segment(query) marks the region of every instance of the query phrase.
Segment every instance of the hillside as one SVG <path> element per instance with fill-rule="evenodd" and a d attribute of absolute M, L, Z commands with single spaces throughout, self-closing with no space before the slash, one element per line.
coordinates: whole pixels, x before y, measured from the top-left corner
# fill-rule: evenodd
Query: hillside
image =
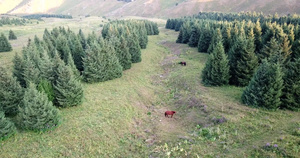
<path fill-rule="evenodd" d="M 245 0 L 167 0 L 137 0 L 130 2 L 111 0 L 59 0 L 54 2 L 49 0 L 20 0 L 12 2 L 7 0 L 0 0 L 0 13 L 10 13 L 14 14 L 25 13 L 53 13 L 77 15 L 93 15 L 104 16 L 102 15 L 111 16 L 144 16 L 148 17 L 152 16 L 159 17 L 179 17 L 187 15 L 191 15 L 199 12 L 200 11 L 210 11 L 231 12 L 250 11 L 263 12 L 267 14 L 272 13 L 287 14 L 300 13 L 299 6 L 300 8 L 300 1 L 296 0 L 251 0 L 253 1 Z"/>

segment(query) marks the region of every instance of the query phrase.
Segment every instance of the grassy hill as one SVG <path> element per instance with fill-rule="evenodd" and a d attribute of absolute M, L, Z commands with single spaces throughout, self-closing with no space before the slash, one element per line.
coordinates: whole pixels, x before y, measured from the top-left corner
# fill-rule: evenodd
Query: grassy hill
<path fill-rule="evenodd" d="M 136 0 L 132 2 L 126 2 L 114 0 L 60 0 L 56 1 L 44 0 L 30 0 L 16 1 L 12 2 L 7 0 L 2 0 L 0 3 L 0 13 L 19 13 L 53 13 L 77 15 L 94 15 L 101 16 L 105 15 L 118 16 L 127 16 L 162 17 L 166 18 L 171 17 L 179 17 L 187 15 L 191 15 L 199 12 L 200 11 L 210 11 L 231 12 L 250 11 L 263 12 L 267 14 L 272 13 L 287 14 L 300 13 L 299 6 L 300 8 L 300 2 L 297 0 L 246 0 L 166 0 Z"/>

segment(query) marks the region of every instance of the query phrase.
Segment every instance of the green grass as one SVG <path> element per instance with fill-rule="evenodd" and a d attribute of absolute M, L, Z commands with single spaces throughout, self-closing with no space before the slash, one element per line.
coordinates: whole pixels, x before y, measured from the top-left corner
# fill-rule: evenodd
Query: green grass
<path fill-rule="evenodd" d="M 248 107 L 240 103 L 240 98 L 244 88 L 230 86 L 216 87 L 204 87 L 201 83 L 201 72 L 209 55 L 202 53 L 198 53 L 197 49 L 175 43 L 178 33 L 161 28 L 160 36 L 149 36 L 149 44 L 146 49 L 142 51 L 142 62 L 133 65 L 131 69 L 124 72 L 122 78 L 101 83 L 89 84 L 84 84 L 84 101 L 82 105 L 61 110 L 62 116 L 62 124 L 56 129 L 42 134 L 26 131 L 18 131 L 16 135 L 0 143 L 0 157 L 147 157 L 151 156 L 156 157 L 280 157 L 287 156 L 296 157 L 300 151 L 300 121 L 300 113 L 280 110 L 276 111 L 269 111 Z M 1 31 L 11 29 L 21 35 L 15 43 L 14 49 L 21 51 L 21 45 L 17 42 L 25 42 L 28 37 L 33 37 L 35 33 L 41 36 L 44 29 L 43 27 L 49 26 L 49 31 L 53 26 L 68 25 L 72 31 L 82 27 L 84 32 L 99 31 L 97 26 L 102 22 L 94 17 L 84 19 L 91 23 L 79 25 L 79 19 L 67 20 L 47 20 L 39 25 L 29 25 L 24 27 L 0 28 Z M 0 62 L 7 66 L 12 66 L 11 62 L 14 52 L 0 53 Z M 176 110 L 174 118 L 165 118 L 163 114 L 165 110 Z M 277 144 L 279 148 L 265 148 L 266 143 Z M 227 119 L 226 123 L 218 124 L 215 120 L 223 117 Z M 178 61 L 187 61 L 187 66 L 178 65 Z"/>

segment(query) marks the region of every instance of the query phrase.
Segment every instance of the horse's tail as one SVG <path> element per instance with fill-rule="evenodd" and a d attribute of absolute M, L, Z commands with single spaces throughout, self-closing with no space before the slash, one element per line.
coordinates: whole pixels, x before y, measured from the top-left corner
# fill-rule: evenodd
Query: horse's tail
<path fill-rule="evenodd" d="M 167 112 L 165 112 L 165 117 L 167 117 Z"/>

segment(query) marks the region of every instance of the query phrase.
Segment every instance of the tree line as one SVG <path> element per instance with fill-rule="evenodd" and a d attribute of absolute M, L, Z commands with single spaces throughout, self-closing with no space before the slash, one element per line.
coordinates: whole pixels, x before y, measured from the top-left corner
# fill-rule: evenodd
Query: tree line
<path fill-rule="evenodd" d="M 22 130 L 45 131 L 56 128 L 61 122 L 61 116 L 58 108 L 65 108 L 82 104 L 83 92 L 81 80 L 88 83 L 101 82 L 121 77 L 124 70 L 131 68 L 132 63 L 141 62 L 141 49 L 146 48 L 148 40 L 147 35 L 146 23 L 150 23 L 152 30 L 158 30 L 157 25 L 146 21 L 132 20 L 114 21 L 105 25 L 102 33 L 98 36 L 94 31 L 86 37 L 81 29 L 77 34 L 70 30 L 63 27 L 59 27 L 49 31 L 45 28 L 42 40 L 35 36 L 33 40 L 29 39 L 27 45 L 23 49 L 21 55 L 16 54 L 13 60 L 13 70 L 11 75 L 5 68 L 0 67 L 0 139 L 6 139 L 15 133 L 18 128 Z"/>
<path fill-rule="evenodd" d="M 176 42 L 187 44 L 191 47 L 197 47 L 199 52 L 209 53 L 210 55 L 202 74 L 202 80 L 205 85 L 212 86 L 219 86 L 228 84 L 242 87 L 246 86 L 242 96 L 242 102 L 248 105 L 264 107 L 268 109 L 287 108 L 293 110 L 300 110 L 300 101 L 299 99 L 300 89 L 300 28 L 298 22 L 283 23 L 273 22 L 269 20 L 273 18 L 265 17 L 254 22 L 252 21 L 254 16 L 245 16 L 245 14 L 232 14 L 210 13 L 200 13 L 196 16 L 177 19 L 170 19 L 167 21 L 166 28 L 172 29 L 180 31 Z M 221 18 L 217 15 L 226 15 L 227 18 Z M 232 19 L 229 21 L 222 21 L 222 19 Z"/>
<path fill-rule="evenodd" d="M 4 25 L 12 25 L 21 26 L 26 24 L 27 23 L 29 22 L 25 19 L 23 18 L 13 18 L 5 17 L 1 17 L 0 22 L 0 27 Z"/>
<path fill-rule="evenodd" d="M 32 14 L 28 15 L 22 16 L 23 18 L 30 19 L 40 19 L 44 17 L 47 18 L 59 18 L 66 19 L 70 19 L 74 18 L 70 15 L 54 14 Z"/>

